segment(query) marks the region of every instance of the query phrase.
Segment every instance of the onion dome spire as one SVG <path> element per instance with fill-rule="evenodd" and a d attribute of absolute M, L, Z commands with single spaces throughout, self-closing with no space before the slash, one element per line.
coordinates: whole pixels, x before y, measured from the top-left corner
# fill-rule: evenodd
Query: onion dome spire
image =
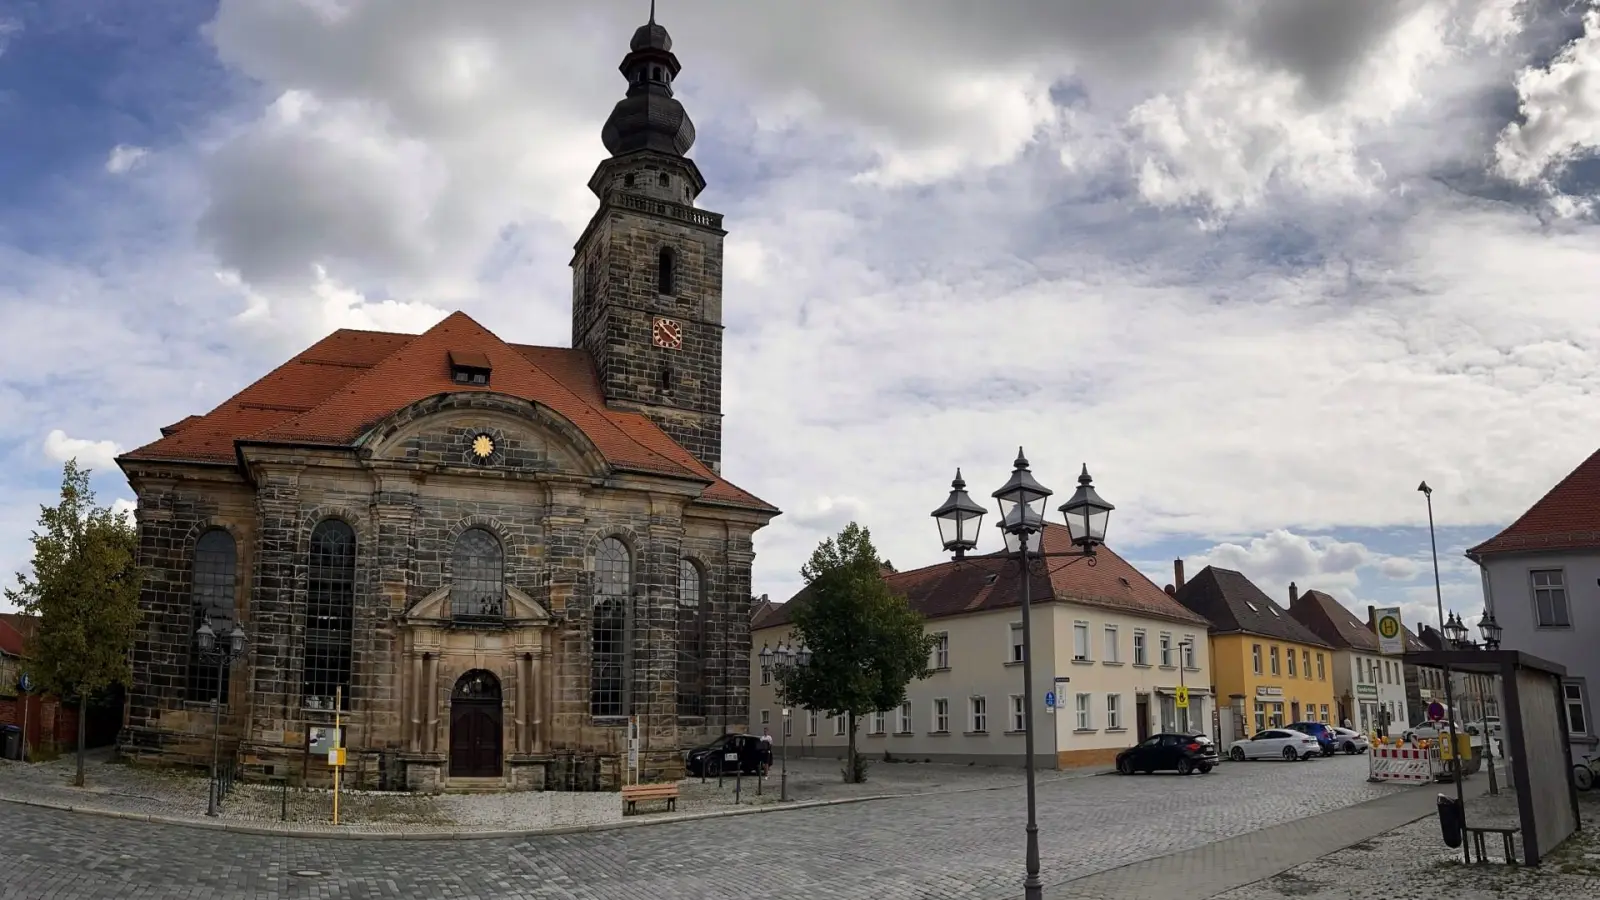
<path fill-rule="evenodd" d="M 636 30 L 630 43 L 630 50 L 618 67 L 629 83 L 626 97 L 617 103 L 603 127 L 602 141 L 613 157 L 640 150 L 652 150 L 678 156 L 686 154 L 695 141 L 695 129 L 683 106 L 673 97 L 672 82 L 682 68 L 672 49 L 671 37 L 664 27 L 656 23 L 654 4 L 652 0 L 650 20 Z"/>

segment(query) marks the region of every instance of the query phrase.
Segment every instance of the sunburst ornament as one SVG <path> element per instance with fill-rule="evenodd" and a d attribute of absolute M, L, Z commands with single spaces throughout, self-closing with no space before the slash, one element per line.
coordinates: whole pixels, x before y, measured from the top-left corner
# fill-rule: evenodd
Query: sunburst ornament
<path fill-rule="evenodd" d="M 489 434 L 478 434 L 471 443 L 471 449 L 474 455 L 481 460 L 486 460 L 493 454 L 496 448 L 494 439 Z"/>

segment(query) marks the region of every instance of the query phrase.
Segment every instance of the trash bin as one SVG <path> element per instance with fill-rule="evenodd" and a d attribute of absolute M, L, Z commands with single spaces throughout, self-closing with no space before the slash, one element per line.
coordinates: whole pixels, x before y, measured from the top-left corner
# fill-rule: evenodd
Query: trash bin
<path fill-rule="evenodd" d="M 1444 843 L 1451 849 L 1460 848 L 1463 842 L 1464 812 L 1460 801 L 1439 793 L 1436 799 L 1437 811 Z"/>
<path fill-rule="evenodd" d="M 0 758 L 16 760 L 22 759 L 22 736 L 20 727 L 13 725 L 0 726 Z"/>

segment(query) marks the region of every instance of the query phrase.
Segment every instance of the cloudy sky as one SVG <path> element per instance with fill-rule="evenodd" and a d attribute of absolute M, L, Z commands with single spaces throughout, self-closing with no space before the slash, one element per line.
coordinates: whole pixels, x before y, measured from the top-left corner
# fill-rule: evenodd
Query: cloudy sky
<path fill-rule="evenodd" d="M 886 556 L 903 569 L 940 558 L 930 511 L 959 464 L 981 498 L 1001 483 L 1020 443 L 1042 481 L 1066 495 L 1083 462 L 1115 505 L 1111 543 L 1164 585 L 1174 557 L 1240 568 L 1281 599 L 1291 578 L 1353 605 L 1406 603 L 1408 623 L 1432 614 L 1423 478 L 1435 490 L 1446 603 L 1473 614 L 1482 600 L 1461 550 L 1501 528 L 1599 445 L 1600 235 L 1600 9 L 1584 0 L 716 0 L 662 0 L 684 69 L 677 86 L 701 134 L 694 155 L 711 183 L 700 204 L 727 215 L 726 475 L 787 511 L 758 540 L 756 592 L 789 597 L 811 547 L 852 518 L 871 527 Z M 0 572 L 27 565 L 29 530 L 71 456 L 93 467 L 103 501 L 132 497 L 111 460 L 185 415 L 203 411 L 338 326 L 416 331 L 461 308 L 510 341 L 567 345 L 570 246 L 596 204 L 583 185 L 602 154 L 600 125 L 625 86 L 616 68 L 646 0 L 163 0 L 0 0 Z"/>

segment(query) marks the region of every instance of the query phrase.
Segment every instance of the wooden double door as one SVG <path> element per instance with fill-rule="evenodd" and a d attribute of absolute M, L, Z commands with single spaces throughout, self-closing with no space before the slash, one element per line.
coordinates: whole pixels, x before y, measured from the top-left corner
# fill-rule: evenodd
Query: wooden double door
<path fill-rule="evenodd" d="M 498 680 L 488 673 L 478 669 L 462 678 L 452 696 L 450 720 L 450 754 L 449 773 L 451 777 L 499 777 L 502 773 L 503 739 L 503 709 Z"/>

